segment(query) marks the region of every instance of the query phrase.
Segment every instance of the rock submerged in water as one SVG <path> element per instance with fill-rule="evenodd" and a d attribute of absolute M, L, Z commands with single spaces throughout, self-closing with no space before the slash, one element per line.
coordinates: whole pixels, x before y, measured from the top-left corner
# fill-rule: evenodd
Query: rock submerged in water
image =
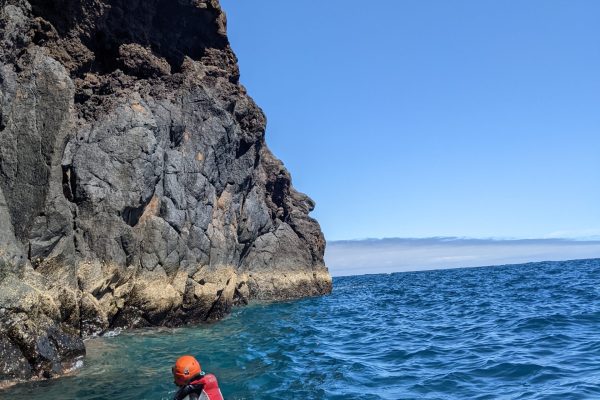
<path fill-rule="evenodd" d="M 240 84 L 237 62 L 226 37 L 225 16 L 216 0 L 150 0 L 142 2 L 122 0 L 2 0 L 0 14 L 0 381 L 56 376 L 66 371 L 86 352 L 81 339 L 117 328 L 178 325 L 219 319 L 237 305 L 256 299 L 286 299 L 330 293 L 331 279 L 323 261 L 325 242 L 317 222 L 308 215 L 315 203 L 292 187 L 289 173 L 265 146 L 265 117 Z"/>

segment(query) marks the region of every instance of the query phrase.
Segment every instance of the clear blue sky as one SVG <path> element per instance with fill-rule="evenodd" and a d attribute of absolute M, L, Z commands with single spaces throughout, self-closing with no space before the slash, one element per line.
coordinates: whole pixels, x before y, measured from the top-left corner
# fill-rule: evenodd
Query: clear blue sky
<path fill-rule="evenodd" d="M 448 0 L 330 0 L 315 2 L 271 0 L 221 0 L 228 17 L 230 42 L 240 61 L 242 83 L 268 116 L 267 143 L 292 173 L 294 185 L 318 202 L 313 215 L 319 220 L 328 240 L 374 237 L 416 237 L 447 236 L 532 238 L 537 237 L 582 237 L 600 234 L 600 0 L 530 1 Z"/>

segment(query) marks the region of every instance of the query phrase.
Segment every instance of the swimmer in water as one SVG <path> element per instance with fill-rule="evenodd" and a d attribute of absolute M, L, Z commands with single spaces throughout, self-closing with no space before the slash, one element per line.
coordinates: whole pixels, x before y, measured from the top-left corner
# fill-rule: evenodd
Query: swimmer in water
<path fill-rule="evenodd" d="M 208 374 L 202 371 L 199 362 L 192 356 L 186 355 L 179 358 L 171 369 L 174 377 L 174 383 L 180 388 L 176 394 L 173 400 L 224 400 L 216 378 L 213 374 Z"/>

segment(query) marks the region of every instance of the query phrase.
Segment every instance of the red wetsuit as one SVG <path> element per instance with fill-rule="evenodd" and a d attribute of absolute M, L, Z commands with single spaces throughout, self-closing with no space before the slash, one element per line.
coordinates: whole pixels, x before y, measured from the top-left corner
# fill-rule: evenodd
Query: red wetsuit
<path fill-rule="evenodd" d="M 191 400 L 223 400 L 223 399 L 216 377 L 212 374 L 205 374 L 192 379 L 189 384 L 180 389 L 175 396 L 174 400 L 182 400 L 188 398 Z"/>

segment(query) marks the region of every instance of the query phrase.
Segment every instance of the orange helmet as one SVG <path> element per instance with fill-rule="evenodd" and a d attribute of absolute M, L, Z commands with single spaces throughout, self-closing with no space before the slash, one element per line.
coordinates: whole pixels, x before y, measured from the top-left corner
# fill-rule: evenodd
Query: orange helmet
<path fill-rule="evenodd" d="M 174 383 L 179 386 L 183 386 L 189 383 L 190 379 L 194 377 L 201 372 L 201 367 L 198 361 L 192 356 L 188 355 L 184 355 L 178 359 L 175 364 L 172 368 L 172 372 L 174 377 Z"/>

